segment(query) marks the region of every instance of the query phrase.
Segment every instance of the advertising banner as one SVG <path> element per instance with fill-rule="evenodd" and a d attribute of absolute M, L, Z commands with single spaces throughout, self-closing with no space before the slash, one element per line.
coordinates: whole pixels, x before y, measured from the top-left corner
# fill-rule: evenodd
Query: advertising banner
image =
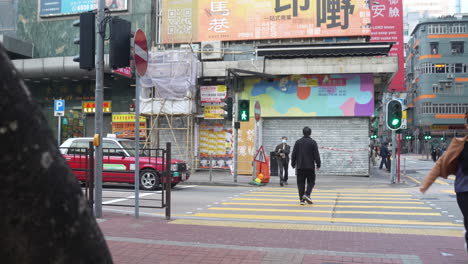
<path fill-rule="evenodd" d="M 241 98 L 249 99 L 252 101 L 258 100 L 262 108 L 262 117 L 308 117 L 315 116 L 319 117 L 324 116 L 372 116 L 374 112 L 374 91 L 373 78 L 372 74 L 331 74 L 329 75 L 293 75 L 271 81 L 258 79 L 251 79 L 245 80 L 244 92 L 241 94 Z M 254 110 L 249 112 L 253 114 Z"/>
<path fill-rule="evenodd" d="M 117 138 L 131 138 L 131 139 L 135 138 L 135 114 L 112 114 L 112 134 L 115 134 Z M 146 118 L 140 115 L 140 139 L 146 138 Z"/>
<path fill-rule="evenodd" d="M 224 110 L 223 110 L 221 105 L 207 105 L 205 106 L 204 107 L 204 119 L 224 119 L 222 115 L 224 114 Z"/>
<path fill-rule="evenodd" d="M 199 168 L 216 168 L 229 169 L 232 164 L 232 153 L 233 155 L 232 146 L 232 130 L 231 126 L 226 126 L 222 124 L 213 124 L 203 123 L 200 125 L 199 136 Z M 211 165 L 209 164 L 211 159 Z"/>
<path fill-rule="evenodd" d="M 383 0 L 381 1 L 371 1 L 371 42 L 395 42 L 390 51 L 388 56 L 397 56 L 398 58 L 399 69 L 389 86 L 388 91 L 405 91 L 404 78 L 404 47 L 403 24 L 403 9 L 402 0 Z"/>
<path fill-rule="evenodd" d="M 40 7 L 39 14 L 41 17 L 54 16 L 70 15 L 88 11 L 97 9 L 98 0 L 40 0 Z M 111 11 L 127 11 L 127 0 L 106 0 L 105 3 L 106 7 Z"/>
<path fill-rule="evenodd" d="M 193 5 L 191 1 L 185 0 L 177 1 L 163 0 L 163 22 L 162 39 L 164 43 L 209 41 L 216 40 L 244 40 L 320 37 L 355 36 L 370 36 L 370 11 L 366 0 L 221 0 L 198 0 Z"/>
<path fill-rule="evenodd" d="M 227 90 L 226 86 L 224 85 L 217 85 L 213 86 L 201 86 L 200 89 L 201 102 L 204 103 L 220 103 L 226 98 Z"/>

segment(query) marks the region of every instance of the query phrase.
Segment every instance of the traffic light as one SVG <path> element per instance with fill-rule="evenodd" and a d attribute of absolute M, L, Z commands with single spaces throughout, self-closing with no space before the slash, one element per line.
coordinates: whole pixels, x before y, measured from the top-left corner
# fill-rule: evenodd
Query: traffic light
<path fill-rule="evenodd" d="M 230 121 L 232 121 L 233 117 L 233 99 L 229 97 L 225 99 L 225 105 L 221 108 L 224 110 L 225 114 L 222 116 L 226 119 Z"/>
<path fill-rule="evenodd" d="M 244 121 L 249 121 L 249 120 L 250 112 L 249 114 L 250 106 L 250 101 L 248 100 L 239 100 L 238 103 L 238 120 L 239 122 Z"/>
<path fill-rule="evenodd" d="M 424 139 L 426 140 L 430 140 L 432 137 L 430 133 L 431 132 L 425 132 Z"/>
<path fill-rule="evenodd" d="M 411 140 L 412 138 L 412 136 L 411 135 L 407 135 L 406 138 L 406 140 Z"/>
<path fill-rule="evenodd" d="M 400 101 L 395 99 L 388 102 L 387 107 L 386 115 L 387 119 L 387 124 L 388 128 L 392 130 L 396 130 L 400 128 L 402 124 L 402 105 Z"/>
<path fill-rule="evenodd" d="M 377 135 L 371 135 L 370 138 L 372 139 L 376 139 L 377 137 Z"/>
<path fill-rule="evenodd" d="M 122 68 L 130 66 L 130 41 L 132 36 L 131 31 L 131 22 L 117 17 L 113 17 L 111 21 L 110 30 L 110 38 L 109 59 L 110 65 L 112 69 Z"/>
<path fill-rule="evenodd" d="M 79 63 L 79 68 L 82 69 L 91 70 L 95 68 L 95 14 L 92 12 L 87 12 L 85 13 L 81 13 L 79 20 L 74 21 L 73 24 L 74 27 L 79 27 L 79 37 L 74 40 L 74 44 L 79 44 L 79 55 L 72 60 Z"/>

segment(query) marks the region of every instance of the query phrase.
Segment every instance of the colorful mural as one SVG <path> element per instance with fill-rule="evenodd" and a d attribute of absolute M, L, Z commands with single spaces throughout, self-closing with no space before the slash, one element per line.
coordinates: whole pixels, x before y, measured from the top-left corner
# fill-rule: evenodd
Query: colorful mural
<path fill-rule="evenodd" d="M 296 116 L 294 117 L 309 116 L 371 116 L 374 112 L 374 90 L 372 74 L 332 74 L 328 75 L 295 75 L 273 80 L 250 79 L 245 81 L 244 91 L 241 95 L 242 99 L 258 100 L 261 104 L 263 117 Z M 250 104 L 252 108 L 250 112 L 253 116 L 253 104 Z"/>

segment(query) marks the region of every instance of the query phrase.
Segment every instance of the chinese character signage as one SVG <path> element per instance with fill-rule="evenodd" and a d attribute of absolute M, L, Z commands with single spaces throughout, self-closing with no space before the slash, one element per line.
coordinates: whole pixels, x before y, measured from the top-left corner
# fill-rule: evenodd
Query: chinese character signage
<path fill-rule="evenodd" d="M 131 139 L 135 138 L 135 114 L 112 114 L 112 133 L 116 135 L 117 138 L 131 138 Z M 140 139 L 146 138 L 146 118 L 140 115 Z"/>
<path fill-rule="evenodd" d="M 82 104 L 82 108 L 84 113 L 86 114 L 91 113 L 95 113 L 95 109 L 96 105 L 95 102 L 89 101 L 83 101 Z M 104 101 L 103 104 L 103 111 L 104 113 L 108 113 L 112 112 L 111 101 Z"/>
<path fill-rule="evenodd" d="M 79 13 L 97 9 L 98 0 L 41 0 L 39 13 L 41 17 L 50 16 L 56 16 L 76 14 Z M 105 0 L 105 6 L 111 11 L 127 11 L 127 0 Z"/>
<path fill-rule="evenodd" d="M 193 5 L 191 0 L 172 1 L 163 0 L 163 22 L 162 35 L 164 43 L 221 40 L 242 40 L 288 38 L 351 36 L 363 36 L 370 35 L 370 10 L 365 0 L 198 0 Z"/>
<path fill-rule="evenodd" d="M 225 85 L 218 85 L 214 86 L 201 86 L 200 89 L 201 102 L 203 103 L 210 102 L 215 102 L 219 103 L 226 98 L 226 94 L 227 90 Z"/>
<path fill-rule="evenodd" d="M 224 119 L 223 114 L 224 114 L 224 110 L 223 110 L 221 105 L 205 105 L 204 108 L 204 119 Z"/>
<path fill-rule="evenodd" d="M 371 21 L 372 25 L 371 30 L 371 42 L 395 42 L 395 43 L 389 53 L 390 56 L 398 56 L 399 69 L 389 86 L 389 91 L 404 91 L 404 47 L 403 24 L 403 9 L 402 0 L 382 0 L 380 1 L 371 1 Z"/>
<path fill-rule="evenodd" d="M 232 129 L 230 125 L 202 123 L 199 129 L 199 167 L 202 168 L 216 168 L 229 169 L 232 165 L 232 156 L 233 152 L 232 147 Z M 210 159 L 210 153 L 212 157 Z"/>

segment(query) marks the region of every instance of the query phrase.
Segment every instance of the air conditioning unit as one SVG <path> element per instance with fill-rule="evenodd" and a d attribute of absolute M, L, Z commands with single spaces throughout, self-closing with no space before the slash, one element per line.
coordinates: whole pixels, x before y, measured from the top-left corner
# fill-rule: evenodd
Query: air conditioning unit
<path fill-rule="evenodd" d="M 224 55 L 222 49 L 221 45 L 221 41 L 210 41 L 206 42 L 202 42 L 201 45 L 201 59 L 204 60 L 222 60 Z"/>
<path fill-rule="evenodd" d="M 451 52 L 453 54 L 455 54 L 459 52 L 455 49 L 452 49 Z"/>
<path fill-rule="evenodd" d="M 448 79 L 453 79 L 454 78 L 454 74 L 452 73 L 448 73 L 447 76 Z"/>

